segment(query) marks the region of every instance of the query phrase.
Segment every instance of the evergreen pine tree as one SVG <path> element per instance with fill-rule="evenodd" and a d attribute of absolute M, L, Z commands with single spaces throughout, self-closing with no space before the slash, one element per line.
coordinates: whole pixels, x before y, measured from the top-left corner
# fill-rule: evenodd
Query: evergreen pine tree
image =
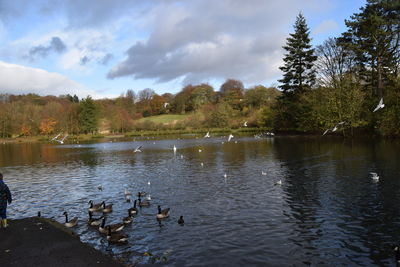
<path fill-rule="evenodd" d="M 310 43 L 309 30 L 304 17 L 301 13 L 297 16 L 294 28 L 295 32 L 291 34 L 287 39 L 286 46 L 282 47 L 287 51 L 283 59 L 285 63 L 280 69 L 284 72 L 283 77 L 279 82 L 283 83 L 278 87 L 283 90 L 282 94 L 277 103 L 277 114 L 275 124 L 275 128 L 283 130 L 302 130 L 301 127 L 302 121 L 307 108 L 300 103 L 300 98 L 305 91 L 313 86 L 315 82 L 315 77 L 314 62 L 317 58 L 314 54 L 314 50 Z"/>
<path fill-rule="evenodd" d="M 79 104 L 80 106 L 79 118 L 81 131 L 85 133 L 93 133 L 93 132 L 97 131 L 97 109 L 95 103 L 92 98 L 89 96 L 86 98 L 81 100 Z"/>
<path fill-rule="evenodd" d="M 285 63 L 280 69 L 284 72 L 283 79 L 279 80 L 282 84 L 280 87 L 283 91 L 284 96 L 303 92 L 306 89 L 311 87 L 315 82 L 315 72 L 313 63 L 317 58 L 314 54 L 314 50 L 310 43 L 309 31 L 304 16 L 300 13 L 297 17 L 294 27 L 295 31 L 287 39 L 286 46 L 282 47 L 288 52 L 283 59 Z"/>
<path fill-rule="evenodd" d="M 400 1 L 388 0 L 367 0 L 365 7 L 360 8 L 360 13 L 353 14 L 350 20 L 345 21 L 348 29 L 339 40 L 341 45 L 355 54 L 358 67 L 358 74 L 367 86 L 372 89 L 372 93 L 380 98 L 384 95 L 383 88 L 393 83 L 399 73 L 400 61 Z"/>

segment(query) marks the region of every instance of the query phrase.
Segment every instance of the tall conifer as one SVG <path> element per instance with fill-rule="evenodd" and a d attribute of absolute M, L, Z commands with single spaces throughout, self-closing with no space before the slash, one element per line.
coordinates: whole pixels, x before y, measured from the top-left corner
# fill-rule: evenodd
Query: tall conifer
<path fill-rule="evenodd" d="M 309 88 L 315 83 L 315 77 L 314 62 L 317 58 L 314 54 L 314 50 L 310 43 L 309 30 L 304 17 L 301 13 L 297 16 L 294 28 L 295 32 L 291 34 L 287 39 L 286 46 L 282 47 L 287 51 L 283 59 L 285 63 L 280 69 L 284 72 L 283 79 L 279 80 L 282 84 L 280 87 L 283 91 L 283 96 L 300 93 Z"/>

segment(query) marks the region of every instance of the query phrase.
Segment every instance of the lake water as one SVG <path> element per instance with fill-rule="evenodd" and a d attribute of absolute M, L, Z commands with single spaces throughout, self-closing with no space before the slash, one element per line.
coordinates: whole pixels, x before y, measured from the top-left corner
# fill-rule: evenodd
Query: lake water
<path fill-rule="evenodd" d="M 88 144 L 0 144 L 0 169 L 13 194 L 14 201 L 9 207 L 9 217 L 13 219 L 34 216 L 40 211 L 43 217 L 50 217 L 64 223 L 63 211 L 67 211 L 71 217 L 79 216 L 80 222 L 74 229 L 83 241 L 106 253 L 125 259 L 127 263 L 148 264 L 153 263 L 170 266 L 351 266 L 394 265 L 392 245 L 399 243 L 400 227 L 400 169 L 399 144 L 372 140 L 353 142 L 338 138 L 278 137 L 271 138 L 235 137 L 230 143 L 223 137 L 157 140 L 153 139 L 110 141 Z M 107 223 L 120 222 L 132 205 L 124 201 L 124 188 L 132 192 L 145 191 L 151 194 L 152 207 L 140 209 L 132 225 L 126 226 L 124 231 L 129 235 L 129 244 L 120 246 L 109 245 L 96 229 L 86 225 L 88 201 L 113 203 L 114 211 L 108 215 Z M 158 205 L 171 208 L 170 217 L 160 222 L 155 219 Z M 371 180 L 370 172 L 377 172 L 381 179 L 376 183 Z M 177 222 L 180 215 L 184 215 L 185 225 L 180 227 Z M 142 144 L 142 153 L 133 153 L 133 149 Z M 178 148 L 175 155 L 172 149 L 174 145 Z M 283 185 L 274 185 L 280 179 Z M 152 256 L 145 256 L 144 252 L 150 252 Z M 103 191 L 98 190 L 98 185 L 102 185 Z"/>

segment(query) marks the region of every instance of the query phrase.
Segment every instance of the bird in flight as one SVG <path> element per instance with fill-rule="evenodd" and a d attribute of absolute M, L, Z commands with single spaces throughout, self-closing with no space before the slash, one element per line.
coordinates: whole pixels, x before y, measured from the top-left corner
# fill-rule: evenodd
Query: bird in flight
<path fill-rule="evenodd" d="M 234 137 L 231 133 L 228 137 L 228 142 L 230 142 L 230 140 Z"/>
<path fill-rule="evenodd" d="M 333 132 L 337 131 L 339 126 L 343 125 L 344 123 L 345 125 L 345 121 L 342 121 L 338 123 L 332 128 L 330 128 L 324 131 L 325 132 L 321 135 L 324 135 L 330 131 Z"/>
<path fill-rule="evenodd" d="M 245 127 L 247 127 L 247 121 L 245 121 L 243 125 Z"/>
<path fill-rule="evenodd" d="M 134 151 L 134 153 L 141 152 L 143 151 L 139 150 L 143 147 L 141 146 L 137 147 Z"/>
<path fill-rule="evenodd" d="M 67 138 L 68 134 L 67 134 L 60 140 L 57 139 L 57 138 L 53 140 L 59 142 L 60 144 L 64 144 L 64 140 Z"/>
<path fill-rule="evenodd" d="M 375 112 L 380 109 L 384 108 L 385 104 L 383 102 L 383 98 L 381 98 L 378 104 L 374 110 L 372 111 Z"/>
<path fill-rule="evenodd" d="M 204 137 L 205 138 L 209 138 L 210 136 L 210 135 L 208 131 Z"/>

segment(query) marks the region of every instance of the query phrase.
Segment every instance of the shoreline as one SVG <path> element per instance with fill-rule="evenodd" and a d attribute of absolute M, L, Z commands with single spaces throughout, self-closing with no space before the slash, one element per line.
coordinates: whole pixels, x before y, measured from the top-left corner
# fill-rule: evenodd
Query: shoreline
<path fill-rule="evenodd" d="M 87 244 L 81 242 L 79 236 L 70 229 L 59 223 L 51 219 L 35 217 L 29 217 L 29 218 L 10 220 L 8 228 L 0 228 L 1 241 L 0 244 L 0 254 L 1 264 L 5 266 L 45 266 L 78 266 L 121 267 L 126 266 L 112 257 L 97 250 Z"/>

